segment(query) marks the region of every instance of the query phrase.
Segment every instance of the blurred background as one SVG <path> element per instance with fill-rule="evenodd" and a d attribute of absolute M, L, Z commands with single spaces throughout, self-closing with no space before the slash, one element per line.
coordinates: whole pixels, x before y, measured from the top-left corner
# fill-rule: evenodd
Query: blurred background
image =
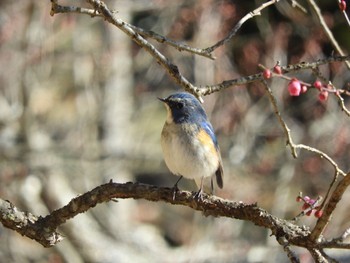
<path fill-rule="evenodd" d="M 156 99 L 181 90 L 150 55 L 136 45 L 118 29 L 99 18 L 76 14 L 61 14 L 50 17 L 50 2 L 30 0 L 8 1 L 0 1 L 0 198 L 9 200 L 21 210 L 44 216 L 69 202 L 72 198 L 112 179 L 116 182 L 141 182 L 161 186 L 173 186 L 178 177 L 170 174 L 163 160 L 160 143 L 160 134 L 166 115 L 165 107 Z M 289 262 L 286 255 L 270 232 L 247 222 L 223 218 L 207 218 L 189 208 L 138 200 L 121 200 L 100 205 L 66 223 L 58 230 L 66 238 L 53 248 L 46 248 L 0 225 L 0 262 Z M 224 189 L 216 192 L 218 196 L 235 201 L 255 203 L 278 217 L 291 219 L 301 211 L 301 204 L 294 201 L 300 191 L 313 198 L 324 196 L 335 173 L 331 165 L 314 154 L 302 150 L 297 160 L 292 157 L 281 128 L 263 88 L 258 82 L 243 86 L 235 87 L 205 97 L 204 106 L 216 131 L 221 149 L 225 171 Z M 208 85 L 259 72 L 258 63 L 272 68 L 278 60 L 283 65 L 305 61 L 312 61 L 332 55 L 334 50 L 305 0 L 300 2 L 306 9 L 306 14 L 290 5 L 290 1 L 281 1 L 276 5 L 265 9 L 261 15 L 245 23 L 231 42 L 215 51 L 216 61 L 192 55 L 149 40 L 174 63 L 179 66 L 181 73 L 196 85 Z M 195 47 L 208 47 L 224 37 L 242 17 L 260 5 L 262 1 L 189 0 L 167 1 L 163 0 L 135 1 L 105 1 L 125 21 Z M 295 143 L 303 143 L 324 151 L 346 172 L 350 167 L 350 130 L 349 119 L 341 110 L 335 97 L 331 93 L 326 103 L 318 102 L 318 93 L 314 88 L 299 97 L 289 97 L 286 80 L 272 79 L 270 83 L 284 119 L 289 126 Z M 318 1 L 325 20 L 346 54 L 350 47 L 350 33 L 336 1 Z M 342 200 L 325 234 L 326 238 L 339 236 L 349 225 L 350 203 Z M 349 71 L 341 62 L 320 68 L 322 73 L 339 88 L 348 89 Z M 316 79 L 310 70 L 293 74 L 304 81 L 311 83 Z M 341 262 L 349 262 L 350 251 L 329 251 Z M 195 183 L 185 179 L 179 184 L 180 189 L 197 190 Z M 295 248 L 303 262 L 312 262 L 307 251 Z M 317 219 L 313 216 L 302 218 L 300 223 L 312 227 Z M 58 1 L 63 4 L 90 7 L 83 1 Z M 350 108 L 349 99 L 345 98 L 346 106 Z M 343 200 L 348 200 L 350 194 L 346 193 Z"/>

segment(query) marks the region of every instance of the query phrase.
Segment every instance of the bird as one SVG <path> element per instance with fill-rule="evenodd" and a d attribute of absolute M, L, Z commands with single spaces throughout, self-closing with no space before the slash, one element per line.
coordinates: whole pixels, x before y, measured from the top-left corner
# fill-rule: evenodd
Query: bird
<path fill-rule="evenodd" d="M 213 178 L 215 174 L 217 184 L 219 188 L 223 188 L 223 180 L 224 174 L 222 160 L 218 143 L 213 127 L 209 121 L 205 111 L 198 99 L 193 95 L 187 92 L 177 92 L 165 98 L 157 98 L 164 103 L 167 110 L 167 116 L 161 134 L 161 143 L 164 159 L 167 166 L 172 173 L 180 177 L 174 185 L 173 199 L 175 199 L 175 194 L 178 190 L 177 183 L 184 177 L 188 179 L 194 179 L 199 189 L 194 196 L 202 199 L 203 185 L 203 180 L 207 177 L 211 177 L 211 193 L 213 193 Z"/>

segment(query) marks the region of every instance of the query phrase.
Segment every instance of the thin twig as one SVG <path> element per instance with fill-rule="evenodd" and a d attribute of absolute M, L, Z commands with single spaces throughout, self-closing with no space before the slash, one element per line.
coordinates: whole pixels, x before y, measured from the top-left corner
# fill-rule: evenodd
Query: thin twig
<path fill-rule="evenodd" d="M 177 41 L 172 40 L 166 37 L 155 32 L 146 30 L 123 21 L 125 25 L 131 28 L 137 33 L 144 37 L 151 38 L 162 44 L 166 44 L 175 48 L 180 51 L 186 51 L 198 55 L 206 57 L 213 60 L 216 58 L 213 55 L 204 49 L 196 48 Z M 93 9 L 79 7 L 71 6 L 63 6 L 58 4 L 56 0 L 51 0 L 52 4 L 51 13 L 52 16 L 59 13 L 74 13 L 85 14 L 93 17 L 95 16 L 99 17 L 103 17 L 102 14 Z M 118 13 L 114 11 L 111 11 L 113 14 Z"/>
<path fill-rule="evenodd" d="M 350 228 L 349 228 L 345 230 L 341 236 L 341 239 L 339 240 L 343 241 L 348 237 L 350 236 Z"/>
<path fill-rule="evenodd" d="M 330 248 L 337 249 L 350 249 L 350 244 L 348 243 L 344 243 L 339 241 L 333 240 L 329 241 L 324 241 L 320 243 L 319 243 L 318 247 L 326 249 L 332 249 Z"/>
<path fill-rule="evenodd" d="M 349 27 L 350 27 L 350 21 L 348 16 L 346 12 L 346 10 L 343 10 L 342 12 L 346 20 Z M 342 3 L 341 2 L 341 0 L 338 0 L 338 4 Z"/>
<path fill-rule="evenodd" d="M 260 6 L 240 19 L 238 23 L 235 26 L 229 33 L 226 37 L 215 44 L 205 49 L 208 53 L 212 53 L 214 50 L 223 45 L 229 41 L 234 37 L 237 32 L 246 21 L 254 17 L 254 16 L 261 15 L 261 11 L 267 7 L 276 3 L 280 1 L 281 0 L 271 0 L 265 3 L 264 3 Z"/>
<path fill-rule="evenodd" d="M 321 254 L 325 259 L 326 261 L 324 262 L 331 263 L 340 263 L 340 262 L 331 257 L 324 252 L 324 249 L 320 248 L 322 249 L 319 249 L 319 250 Z"/>
<path fill-rule="evenodd" d="M 196 95 L 199 100 L 203 101 L 200 95 L 198 87 L 196 87 L 181 74 L 177 66 L 169 61 L 164 55 L 149 42 L 139 34 L 129 27 L 125 22 L 118 18 L 117 19 L 111 10 L 109 9 L 105 3 L 99 0 L 87 0 L 103 17 L 107 21 L 117 27 L 126 34 L 137 44 L 149 53 L 156 59 L 158 63 L 164 67 L 169 74 L 174 79 L 176 83 L 182 87 L 187 91 Z"/>
<path fill-rule="evenodd" d="M 302 144 L 298 144 L 294 145 L 293 143 L 293 147 L 296 149 L 303 149 L 308 151 L 311 152 L 318 154 L 321 158 L 326 159 L 334 168 L 336 173 L 344 176 L 347 174 L 341 169 L 340 169 L 335 161 L 325 153 L 322 151 L 312 147 Z"/>
<path fill-rule="evenodd" d="M 208 95 L 212 93 L 217 92 L 230 87 L 234 86 L 243 85 L 257 81 L 261 81 L 265 79 L 264 78 L 262 73 L 255 74 L 235 79 L 226 80 L 219 84 L 200 86 L 200 95 Z M 282 73 L 285 74 L 307 69 L 314 69 L 322 65 L 350 60 L 350 55 L 346 56 L 331 56 L 331 57 L 311 62 L 301 62 L 293 65 L 281 66 Z"/>
<path fill-rule="evenodd" d="M 148 31 L 125 22 L 126 24 L 136 32 L 144 37 L 148 37 L 153 39 L 161 43 L 167 44 L 175 48 L 179 51 L 185 51 L 198 55 L 206 57 L 213 60 L 215 59 L 215 57 L 205 49 L 197 48 L 192 47 L 188 45 L 172 40 L 164 36 L 159 34 L 152 31 Z"/>
<path fill-rule="evenodd" d="M 305 7 L 303 7 L 300 3 L 295 0 L 290 0 L 291 4 L 293 8 L 297 8 L 298 9 L 305 14 L 306 14 L 308 13 Z"/>
<path fill-rule="evenodd" d="M 274 112 L 278 120 L 284 131 L 285 135 L 287 139 L 287 145 L 289 145 L 291 150 L 291 152 L 294 158 L 297 158 L 297 154 L 296 149 L 302 149 L 318 154 L 322 158 L 326 159 L 334 168 L 336 172 L 336 175 L 340 174 L 344 176 L 346 175 L 346 173 L 340 169 L 335 161 L 325 153 L 320 150 L 317 149 L 303 144 L 294 144 L 293 140 L 291 136 L 289 127 L 287 125 L 283 119 L 281 115 L 277 105 L 277 101 L 273 94 L 273 93 L 266 80 L 262 79 L 261 81 L 263 84 L 267 92 L 270 101 L 274 110 Z"/>
<path fill-rule="evenodd" d="M 350 117 L 350 112 L 346 107 L 344 101 L 344 100 L 340 94 L 340 92 L 338 93 L 336 92 L 335 94 L 337 97 L 338 98 L 341 109 L 345 112 L 346 115 Z"/>
<path fill-rule="evenodd" d="M 284 131 L 285 135 L 287 139 L 287 145 L 290 145 L 291 152 L 294 158 L 298 158 L 297 157 L 296 149 L 301 149 L 318 154 L 322 158 L 326 160 L 334 167 L 335 171 L 335 175 L 332 182 L 329 187 L 325 198 L 323 203 L 322 203 L 321 207 L 325 206 L 325 203 L 335 182 L 336 182 L 339 174 L 346 176 L 346 173 L 339 168 L 336 162 L 325 153 L 315 148 L 306 145 L 300 144 L 294 144 L 290 132 L 289 128 L 281 116 L 278 108 L 276 99 L 273 94 L 266 80 L 261 80 L 267 92 L 270 101 L 274 110 L 274 112 L 278 120 Z M 326 224 L 322 221 L 319 220 L 330 217 L 330 212 L 329 208 L 324 210 L 324 215 L 317 221 L 325 224 L 318 223 L 315 228 L 318 227 L 319 231 L 314 234 L 314 238 L 319 236 L 322 232 Z M 326 207 L 330 207 L 329 206 L 331 202 L 334 197 L 335 190 L 327 203 Z M 333 204 L 334 206 L 337 204 Z"/>
<path fill-rule="evenodd" d="M 337 52 L 342 56 L 346 55 L 345 54 L 334 37 L 332 32 L 329 28 L 323 17 L 320 9 L 314 0 L 307 0 L 309 4 L 314 11 L 316 15 L 318 20 L 328 38 Z M 346 64 L 348 69 L 350 69 L 350 63 L 347 61 L 345 61 Z"/>
<path fill-rule="evenodd" d="M 348 92 L 347 91 L 338 89 L 334 86 L 332 82 L 327 80 L 327 78 L 323 76 L 323 75 L 319 69 L 318 67 L 313 69 L 312 69 L 314 74 L 325 83 L 329 82 L 328 83 L 328 85 L 330 85 L 335 91 L 336 92 L 332 92 L 337 96 L 341 109 L 345 112 L 346 115 L 350 117 L 350 112 L 346 107 L 344 101 L 344 100 L 341 95 L 341 94 L 350 95 L 346 93 Z"/>
<path fill-rule="evenodd" d="M 323 198 L 321 196 L 317 196 L 319 197 L 315 200 L 315 202 L 311 204 L 310 203 L 308 208 L 304 210 L 292 219 L 292 221 L 296 221 L 303 216 L 305 216 L 308 212 L 313 210 L 317 207 L 319 206 L 320 200 L 321 202 Z"/>
<path fill-rule="evenodd" d="M 297 154 L 296 149 L 294 146 L 294 144 L 291 136 L 289 127 L 287 125 L 284 121 L 280 113 L 277 105 L 277 101 L 273 94 L 271 89 L 268 84 L 266 80 L 263 79 L 262 82 L 266 90 L 270 101 L 274 110 L 274 112 L 278 120 L 284 131 L 287 140 L 286 144 L 290 146 L 291 152 L 294 158 L 297 158 Z"/>

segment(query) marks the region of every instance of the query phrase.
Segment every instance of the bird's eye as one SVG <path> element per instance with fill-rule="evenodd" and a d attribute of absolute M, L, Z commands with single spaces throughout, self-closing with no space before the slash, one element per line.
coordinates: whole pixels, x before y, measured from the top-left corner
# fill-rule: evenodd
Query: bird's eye
<path fill-rule="evenodd" d="M 178 102 L 177 104 L 177 108 L 180 109 L 181 109 L 185 106 L 184 105 L 182 102 Z"/>

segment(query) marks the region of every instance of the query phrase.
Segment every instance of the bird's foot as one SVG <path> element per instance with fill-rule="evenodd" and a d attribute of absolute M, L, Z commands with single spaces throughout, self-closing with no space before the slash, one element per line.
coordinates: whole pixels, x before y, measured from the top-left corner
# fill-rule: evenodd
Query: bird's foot
<path fill-rule="evenodd" d="M 172 199 L 175 200 L 176 194 L 178 191 L 179 193 L 179 187 L 178 189 L 177 183 L 173 186 L 172 191 L 173 194 Z"/>
<path fill-rule="evenodd" d="M 202 201 L 202 195 L 203 191 L 201 187 L 198 191 L 198 192 L 195 193 L 194 198 L 195 199 L 198 201 Z"/>
<path fill-rule="evenodd" d="M 176 193 L 179 191 L 178 185 L 179 181 L 183 178 L 183 176 L 179 176 L 181 177 L 177 180 L 172 189 L 173 191 L 173 200 L 175 200 Z"/>

